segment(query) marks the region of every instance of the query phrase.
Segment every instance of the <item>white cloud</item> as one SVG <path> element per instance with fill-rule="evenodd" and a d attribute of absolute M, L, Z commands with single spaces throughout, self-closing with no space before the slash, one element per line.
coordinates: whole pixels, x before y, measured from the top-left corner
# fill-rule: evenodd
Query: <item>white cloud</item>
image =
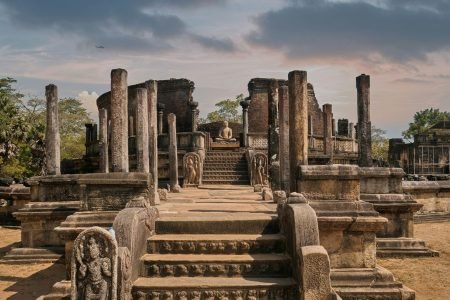
<path fill-rule="evenodd" d="M 78 94 L 77 98 L 82 102 L 83 106 L 95 121 L 98 117 L 98 111 L 96 103 L 96 101 L 99 96 L 95 91 L 91 92 L 91 93 L 87 91 L 83 91 Z"/>

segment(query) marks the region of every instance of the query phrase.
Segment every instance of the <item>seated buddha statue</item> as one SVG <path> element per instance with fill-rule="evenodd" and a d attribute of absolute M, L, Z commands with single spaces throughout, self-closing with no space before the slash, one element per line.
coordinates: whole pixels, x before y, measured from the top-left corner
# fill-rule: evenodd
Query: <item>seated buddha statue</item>
<path fill-rule="evenodd" d="M 229 122 L 225 121 L 222 123 L 224 124 L 222 128 L 219 133 L 219 137 L 216 138 L 216 141 L 221 142 L 236 142 L 236 139 L 232 137 L 232 129 L 228 127 L 228 123 Z"/>

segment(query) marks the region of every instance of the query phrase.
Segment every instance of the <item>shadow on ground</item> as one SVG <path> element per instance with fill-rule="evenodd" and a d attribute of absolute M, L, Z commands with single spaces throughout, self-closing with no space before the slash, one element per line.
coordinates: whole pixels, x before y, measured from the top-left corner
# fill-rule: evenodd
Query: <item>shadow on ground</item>
<path fill-rule="evenodd" d="M 5 299 L 16 300 L 22 300 L 35 299 L 41 296 L 48 294 L 55 283 L 64 279 L 65 271 L 64 265 L 58 263 L 56 264 L 52 264 L 47 268 L 39 270 L 44 265 L 40 264 L 31 264 L 23 266 L 25 268 L 34 268 L 38 270 L 31 275 L 25 278 L 12 275 L 0 275 L 0 281 L 4 281 L 15 282 L 5 289 L 9 297 Z M 12 268 L 17 268 L 17 265 L 11 265 Z M 14 295 L 10 294 L 14 293 Z"/>

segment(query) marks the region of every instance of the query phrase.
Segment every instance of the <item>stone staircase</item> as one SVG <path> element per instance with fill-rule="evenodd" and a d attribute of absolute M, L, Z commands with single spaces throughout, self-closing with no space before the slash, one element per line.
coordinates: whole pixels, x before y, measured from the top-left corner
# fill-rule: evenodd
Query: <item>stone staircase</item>
<path fill-rule="evenodd" d="M 285 254 L 285 237 L 279 233 L 277 216 L 264 213 L 210 213 L 206 215 L 186 213 L 179 216 L 163 216 L 156 224 L 156 234 L 149 239 L 147 245 L 147 252 L 141 259 L 140 277 L 133 283 L 133 299 L 174 299 L 199 300 L 228 299 L 232 300 L 283 299 L 296 299 L 296 282 L 291 276 L 291 258 Z"/>
<path fill-rule="evenodd" d="M 248 166 L 244 151 L 223 151 L 213 150 L 207 152 L 204 163 L 202 184 L 233 184 L 248 185 L 249 181 Z"/>

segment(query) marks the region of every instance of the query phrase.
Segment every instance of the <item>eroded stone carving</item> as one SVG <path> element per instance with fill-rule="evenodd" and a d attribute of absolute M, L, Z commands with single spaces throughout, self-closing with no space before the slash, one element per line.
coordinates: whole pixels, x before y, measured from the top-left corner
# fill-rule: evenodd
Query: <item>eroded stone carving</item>
<path fill-rule="evenodd" d="M 183 182 L 184 187 L 194 186 L 198 186 L 201 182 L 201 175 L 202 171 L 201 162 L 200 156 L 196 153 L 195 152 L 191 152 L 186 154 L 183 158 L 184 181 L 184 184 Z"/>
<path fill-rule="evenodd" d="M 71 264 L 72 282 L 71 300 L 86 299 L 117 300 L 117 280 L 118 258 L 118 250 L 117 243 L 110 233 L 104 229 L 99 227 L 93 227 L 81 232 L 74 242 L 74 247 Z"/>
<path fill-rule="evenodd" d="M 261 153 L 256 153 L 253 158 L 252 161 L 252 185 L 257 185 L 264 186 L 268 185 L 267 170 L 267 157 L 265 154 Z"/>

